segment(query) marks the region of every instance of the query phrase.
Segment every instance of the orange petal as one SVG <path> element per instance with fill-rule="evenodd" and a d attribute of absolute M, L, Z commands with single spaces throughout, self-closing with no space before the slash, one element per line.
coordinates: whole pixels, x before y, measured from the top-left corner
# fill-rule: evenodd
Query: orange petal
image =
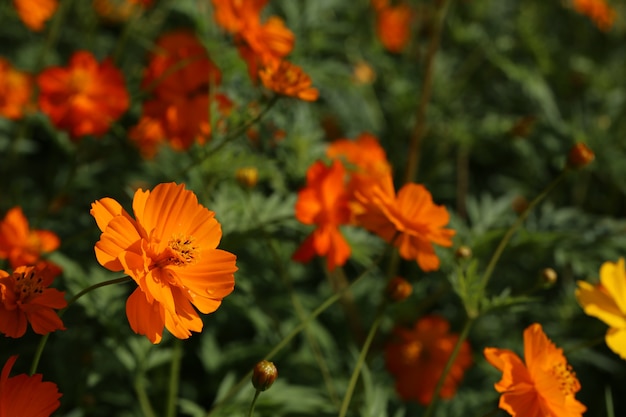
<path fill-rule="evenodd" d="M 98 262 L 107 269 L 114 271 L 119 271 L 124 268 L 118 259 L 124 252 L 137 246 L 141 243 L 141 238 L 135 226 L 135 223 L 123 216 L 117 216 L 109 221 L 105 230 L 100 239 L 95 246 L 95 251 Z"/>
<path fill-rule="evenodd" d="M 165 325 L 164 310 L 159 304 L 155 302 L 151 304 L 147 302 L 145 295 L 138 287 L 128 298 L 126 304 L 126 313 L 131 327 L 134 332 L 138 334 L 144 335 L 154 344 L 161 342 L 164 325 Z"/>
<path fill-rule="evenodd" d="M 114 217 L 122 215 L 126 213 L 120 204 L 115 200 L 111 198 L 103 198 L 92 203 L 90 213 L 94 218 L 100 230 L 104 233 L 109 223 Z"/>

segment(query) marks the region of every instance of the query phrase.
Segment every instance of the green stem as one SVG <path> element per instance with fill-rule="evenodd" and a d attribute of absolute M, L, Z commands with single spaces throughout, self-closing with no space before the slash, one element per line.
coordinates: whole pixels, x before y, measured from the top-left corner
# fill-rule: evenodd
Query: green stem
<path fill-rule="evenodd" d="M 31 363 L 30 372 L 31 376 L 36 373 L 37 368 L 42 354 L 50 333 L 46 333 L 48 334 L 43 335 L 39 342 L 39 343 L 36 349 L 35 354 Z"/>
<path fill-rule="evenodd" d="M 256 390 L 249 409 L 248 417 L 252 417 L 253 415 L 256 402 L 259 396 L 261 391 L 257 390 Z"/>
<path fill-rule="evenodd" d="M 360 374 L 361 369 L 366 359 L 370 347 L 380 325 L 384 316 L 384 314 L 386 303 L 383 301 L 379 307 L 374 321 L 372 324 L 362 348 L 356 364 L 350 379 L 340 410 L 339 417 L 345 417 L 347 413 L 350 402 Z"/>
<path fill-rule="evenodd" d="M 55 14 L 52 19 L 51 26 L 43 46 L 37 58 L 34 72 L 39 74 L 44 64 L 46 55 L 54 46 L 61 30 L 65 16 L 71 5 L 71 0 L 65 0 L 60 2 Z"/>
<path fill-rule="evenodd" d="M 139 373 L 135 378 L 134 383 L 134 387 L 139 403 L 140 407 L 142 411 L 142 415 L 146 417 L 157 417 L 153 409 L 145 389 L 144 377 L 142 373 Z"/>
<path fill-rule="evenodd" d="M 170 374 L 167 400 L 166 407 L 166 417 L 176 417 L 176 406 L 179 390 L 180 374 L 182 355 L 182 339 L 175 339 L 174 343 L 170 368 Z"/>
<path fill-rule="evenodd" d="M 461 333 L 458 338 L 453 350 L 437 383 L 430 403 L 423 416 L 424 417 L 431 417 L 435 410 L 438 403 L 441 390 L 448 375 L 460 351 L 463 344 L 467 338 L 470 330 L 476 318 L 468 318 Z"/>

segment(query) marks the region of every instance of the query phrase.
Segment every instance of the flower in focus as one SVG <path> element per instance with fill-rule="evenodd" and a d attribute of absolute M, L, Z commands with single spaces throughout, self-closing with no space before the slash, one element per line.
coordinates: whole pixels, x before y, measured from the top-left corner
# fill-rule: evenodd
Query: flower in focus
<path fill-rule="evenodd" d="M 58 392 L 58 386 L 51 382 L 42 382 L 42 374 L 36 374 L 29 376 L 25 374 L 21 374 L 11 377 L 9 375 L 14 364 L 18 356 L 11 356 L 4 365 L 0 377 L 0 416 L 7 417 L 49 417 L 60 405 L 59 398 L 63 395 Z"/>
<path fill-rule="evenodd" d="M 310 77 L 299 67 L 287 61 L 281 61 L 281 62 L 268 65 L 259 71 L 259 75 L 265 87 L 281 95 L 295 97 L 305 101 L 313 101 L 317 100 L 319 93 L 317 89 L 311 86 L 312 82 Z"/>
<path fill-rule="evenodd" d="M 7 60 L 0 58 L 0 116 L 15 120 L 21 118 L 30 101 L 32 90 L 32 81 L 30 76 L 12 67 Z"/>
<path fill-rule="evenodd" d="M 383 46 L 389 51 L 395 53 L 400 53 L 406 46 L 410 38 L 410 24 L 413 17 L 413 12 L 408 4 L 398 4 L 400 5 L 383 7 L 377 10 L 377 23 L 376 32 Z"/>
<path fill-rule="evenodd" d="M 336 159 L 330 167 L 319 161 L 315 162 L 307 171 L 307 186 L 299 192 L 295 208 L 296 218 L 304 224 L 313 224 L 317 227 L 305 240 L 294 254 L 292 259 L 302 262 L 307 262 L 315 255 L 326 256 L 327 268 L 331 271 L 346 262 L 351 252 L 350 247 L 339 230 L 339 225 L 348 223 L 350 216 L 348 204 L 348 195 L 344 185 L 345 167 Z"/>
<path fill-rule="evenodd" d="M 616 17 L 616 11 L 604 0 L 573 0 L 573 8 L 579 13 L 588 16 L 600 30 L 607 31 L 612 27 Z"/>
<path fill-rule="evenodd" d="M 131 328 L 137 333 L 144 335 L 153 343 L 160 343 L 164 326 L 177 338 L 186 339 L 191 335 L 191 331 L 198 332 L 202 330 L 203 324 L 194 307 L 204 314 L 214 312 L 220 305 L 223 298 L 233 291 L 236 255 L 216 248 L 222 236 L 221 227 L 214 217 L 214 213 L 199 204 L 195 193 L 185 189 L 184 184 L 167 183 L 158 185 L 151 191 L 136 190 L 133 201 L 134 220 L 114 199 L 104 198 L 92 203 L 91 213 L 103 235 L 94 247 L 98 263 L 112 271 L 123 271 L 139 285 L 127 300 L 126 311 Z"/>
<path fill-rule="evenodd" d="M 437 383 L 451 354 L 458 339 L 458 335 L 449 332 L 449 323 L 443 318 L 436 316 L 427 316 L 418 320 L 412 329 L 400 327 L 395 327 L 393 331 L 393 339 L 385 346 L 385 360 L 387 369 L 395 378 L 395 385 L 398 395 L 405 401 L 414 400 L 424 405 L 429 404 L 432 400 Z M 440 393 L 441 398 L 448 399 L 453 397 L 465 371 L 471 366 L 472 362 L 471 350 L 468 342 L 464 340 L 459 353 L 446 377 Z"/>
<path fill-rule="evenodd" d="M 365 228 L 377 234 L 387 242 L 392 244 L 398 248 L 401 257 L 408 260 L 416 260 L 423 271 L 433 271 L 439 268 L 440 262 L 433 248 L 433 243 L 446 247 L 452 246 L 452 237 L 456 234 L 454 230 L 442 228 L 449 222 L 449 213 L 444 206 L 435 205 L 429 191 L 422 185 L 411 183 L 405 184 L 395 196 L 391 175 L 389 175 L 376 182 L 360 184 L 354 195 L 362 207 L 360 212 L 356 217 L 356 221 Z"/>
<path fill-rule="evenodd" d="M 14 0 L 14 5 L 22 22 L 30 29 L 34 31 L 39 31 L 43 30 L 45 24 L 55 12 L 58 6 L 58 0 Z"/>
<path fill-rule="evenodd" d="M 40 90 L 39 99 L 39 106 L 42 112 L 48 115 L 55 127 L 68 131 L 73 139 L 88 135 L 100 136 L 107 132 L 111 124 L 119 118 L 129 107 L 129 95 L 125 87 L 122 73 L 116 68 L 110 58 L 99 64 L 90 52 L 78 51 L 72 57 L 68 67 L 55 67 L 46 69 L 38 76 L 37 81 Z"/>
<path fill-rule="evenodd" d="M 578 281 L 578 287 L 576 291 L 576 297 L 586 314 L 598 318 L 609 326 L 605 339 L 607 346 L 622 358 L 626 360 L 626 275 L 624 258 L 620 258 L 617 263 L 605 262 L 600 268 L 600 283 L 595 285 L 582 281 Z"/>
<path fill-rule="evenodd" d="M 558 348 L 547 338 L 540 324 L 536 323 L 528 327 L 524 332 L 524 353 L 525 363 L 513 352 L 509 350 L 490 347 L 484 349 L 484 355 L 488 362 L 503 373 L 502 378 L 495 386 L 496 391 L 501 393 L 499 407 L 515 417 L 546 416 L 571 417 L 581 417 L 587 408 L 575 399 L 575 395 L 580 389 L 579 382 L 563 354 L 562 349 Z"/>
<path fill-rule="evenodd" d="M 58 330 L 66 330 L 56 311 L 67 306 L 64 296 L 64 293 L 54 288 L 48 288 L 54 279 L 54 271 L 43 264 L 37 266 L 22 266 L 15 269 L 12 274 L 0 270 L 0 332 L 9 337 L 18 338 L 24 335 L 29 322 L 35 333 L 43 335 Z"/>
<path fill-rule="evenodd" d="M 29 224 L 20 207 L 14 207 L 8 211 L 4 218 L 0 222 L 0 259 L 8 259 L 12 268 L 17 268 L 18 266 L 33 265 L 39 262 L 42 254 L 48 253 L 57 249 L 60 245 L 60 241 L 57 235 L 51 231 L 43 230 L 31 230 Z"/>

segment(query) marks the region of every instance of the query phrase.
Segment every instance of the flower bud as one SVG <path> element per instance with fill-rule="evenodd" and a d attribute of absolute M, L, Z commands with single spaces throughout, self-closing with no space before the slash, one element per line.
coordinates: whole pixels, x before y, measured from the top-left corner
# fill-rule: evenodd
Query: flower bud
<path fill-rule="evenodd" d="M 253 370 L 252 381 L 254 388 L 258 391 L 264 391 L 269 389 L 274 382 L 277 377 L 277 369 L 273 363 L 266 360 L 262 360 L 256 364 Z"/>
<path fill-rule="evenodd" d="M 567 161 L 567 165 L 569 168 L 578 169 L 584 167 L 590 163 L 595 159 L 595 155 L 591 149 L 587 147 L 584 143 L 578 143 L 572 147 L 568 155 Z"/>
<path fill-rule="evenodd" d="M 391 301 L 397 302 L 402 301 L 409 297 L 412 292 L 412 285 L 405 279 L 401 277 L 395 277 L 389 281 L 385 291 L 387 298 Z"/>
<path fill-rule="evenodd" d="M 257 185 L 258 179 L 258 170 L 254 167 L 245 167 L 237 169 L 235 174 L 236 180 L 243 186 L 247 188 L 252 188 Z"/>
<path fill-rule="evenodd" d="M 458 247 L 455 252 L 455 256 L 458 260 L 462 260 L 469 259 L 472 255 L 472 251 L 470 247 L 466 246 L 462 246 Z"/>
<path fill-rule="evenodd" d="M 548 287 L 552 286 L 557 282 L 558 276 L 555 270 L 551 268 L 544 268 L 541 272 L 541 279 L 544 285 Z"/>

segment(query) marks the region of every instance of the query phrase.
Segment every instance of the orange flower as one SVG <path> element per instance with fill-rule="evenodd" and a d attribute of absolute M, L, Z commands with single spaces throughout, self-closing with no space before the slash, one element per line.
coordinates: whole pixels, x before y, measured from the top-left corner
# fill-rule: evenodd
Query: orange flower
<path fill-rule="evenodd" d="M 547 338 L 540 324 L 536 323 L 528 327 L 524 332 L 524 351 L 525 363 L 513 352 L 507 349 L 485 348 L 484 355 L 488 362 L 499 370 L 503 372 L 502 378 L 495 386 L 496 391 L 502 393 L 499 403 L 499 407 L 515 417 L 534 417 L 547 416 L 570 417 L 581 417 L 587 408 L 575 399 L 575 395 L 580 389 L 580 384 L 563 354 L 562 349 L 558 348 Z"/>
<path fill-rule="evenodd" d="M 60 405 L 59 398 L 63 395 L 58 392 L 58 386 L 51 382 L 42 382 L 42 374 L 36 374 L 29 376 L 25 374 L 21 374 L 11 377 L 9 375 L 18 356 L 11 356 L 5 364 L 0 375 L 0 416 L 7 417 L 19 416 L 20 417 L 49 417 Z"/>
<path fill-rule="evenodd" d="M 396 53 L 400 53 L 406 46 L 410 38 L 410 24 L 413 17 L 413 12 L 408 4 L 400 4 L 396 6 L 383 7 L 377 10 L 377 34 L 384 47 L 391 52 Z"/>
<path fill-rule="evenodd" d="M 68 131 L 73 139 L 87 135 L 100 136 L 107 132 L 111 124 L 121 116 L 129 107 L 129 96 L 125 87 L 122 73 L 116 68 L 111 60 L 106 60 L 99 64 L 90 52 L 80 51 L 73 55 L 67 68 L 57 67 L 47 69 L 40 74 L 37 79 L 40 91 L 39 100 L 40 109 L 49 116 L 56 127 Z"/>
<path fill-rule="evenodd" d="M 32 91 L 32 81 L 30 76 L 12 67 L 10 63 L 4 59 L 0 57 L 0 116 L 15 120 L 22 117 L 31 97 Z"/>
<path fill-rule="evenodd" d="M 320 161 L 313 164 L 307 172 L 307 186 L 299 192 L 295 208 L 296 218 L 304 224 L 314 224 L 318 227 L 305 240 L 293 256 L 294 261 L 307 262 L 315 255 L 326 256 L 328 270 L 332 271 L 338 266 L 344 264 L 350 255 L 350 247 L 339 230 L 339 225 L 348 223 L 350 215 L 348 204 L 348 195 L 344 187 L 345 167 L 336 159 L 329 168 Z"/>
<path fill-rule="evenodd" d="M 60 246 L 60 241 L 57 235 L 50 231 L 44 230 L 30 230 L 29 224 L 20 207 L 15 207 L 8 211 L 4 218 L 0 223 L 0 259 L 8 259 L 12 268 L 25 265 L 33 265 L 40 261 L 41 255 L 55 250 Z"/>
<path fill-rule="evenodd" d="M 380 145 L 376 137 L 368 133 L 362 133 L 353 140 L 347 139 L 341 139 L 333 141 L 328 148 L 326 154 L 330 159 L 340 158 L 344 159 L 354 167 L 356 173 L 363 176 L 372 177 L 380 177 L 385 176 L 391 173 L 391 168 L 384 150 Z"/>
<path fill-rule="evenodd" d="M 224 297 L 231 293 L 234 287 L 235 255 L 216 248 L 221 238 L 221 226 L 214 217 L 214 213 L 198 203 L 197 197 L 182 184 L 167 183 L 158 185 L 151 191 L 136 190 L 133 201 L 134 220 L 114 199 L 104 198 L 93 203 L 91 213 L 103 233 L 95 246 L 96 257 L 101 265 L 112 271 L 123 271 L 135 280 L 138 286 L 127 301 L 126 310 L 131 329 L 139 334 L 146 335 L 152 343 L 160 343 L 164 326 L 175 336 L 182 339 L 189 338 L 191 331 L 200 332 L 204 324 L 192 305 L 205 314 L 215 311 Z"/>
<path fill-rule="evenodd" d="M 398 395 L 405 401 L 414 400 L 424 405 L 429 404 L 432 400 L 437 383 L 451 354 L 458 339 L 458 334 L 449 333 L 449 324 L 445 319 L 435 316 L 427 316 L 418 320 L 412 329 L 397 327 L 393 329 L 393 339 L 385 346 L 385 358 L 387 369 L 395 378 L 395 385 Z M 441 398 L 448 399 L 453 397 L 465 371 L 472 365 L 471 348 L 466 340 L 461 344 L 461 349 L 444 381 L 440 394 Z"/>
<path fill-rule="evenodd" d="M 296 97 L 302 100 L 309 101 L 313 101 L 317 100 L 319 93 L 317 89 L 311 87 L 312 82 L 309 76 L 299 67 L 286 61 L 266 66 L 258 73 L 265 87 L 281 95 Z"/>
<path fill-rule="evenodd" d="M 43 30 L 45 22 L 54 14 L 58 6 L 58 0 L 14 0 L 14 5 L 22 22 L 30 29 L 34 31 L 39 31 Z"/>
<path fill-rule="evenodd" d="M 156 155 L 159 145 L 165 141 L 165 133 L 161 122 L 155 118 L 147 116 L 142 116 L 137 126 L 132 127 L 129 133 L 129 137 L 137 146 L 142 156 L 147 159 L 151 159 Z"/>
<path fill-rule="evenodd" d="M 370 184 L 362 183 L 356 191 L 355 196 L 362 208 L 362 212 L 357 215 L 357 222 L 367 229 L 375 233 L 398 248 L 401 257 L 408 260 L 416 260 L 423 271 L 433 271 L 439 268 L 440 262 L 433 248 L 433 243 L 446 247 L 452 246 L 452 238 L 455 234 L 454 230 L 442 228 L 449 222 L 449 214 L 445 207 L 434 204 L 430 192 L 422 185 L 411 183 L 405 184 L 395 196 L 391 175 Z"/>
<path fill-rule="evenodd" d="M 58 330 L 66 330 L 62 322 L 55 310 L 66 307 L 67 303 L 64 298 L 64 293 L 53 288 L 48 288 L 54 279 L 54 271 L 46 266 L 22 266 L 15 269 L 11 275 L 0 269 L 0 332 L 9 337 L 18 338 L 25 334 L 29 322 L 35 333 L 43 335 Z"/>
<path fill-rule="evenodd" d="M 217 24 L 229 32 L 235 34 L 241 32 L 248 25 L 255 21 L 259 21 L 262 8 L 266 5 L 268 0 L 211 0 L 215 10 L 214 17 Z"/>
<path fill-rule="evenodd" d="M 616 17 L 616 11 L 607 4 L 605 0 L 573 0 L 573 6 L 576 11 L 589 17 L 600 30 L 607 31 L 612 27 Z"/>

